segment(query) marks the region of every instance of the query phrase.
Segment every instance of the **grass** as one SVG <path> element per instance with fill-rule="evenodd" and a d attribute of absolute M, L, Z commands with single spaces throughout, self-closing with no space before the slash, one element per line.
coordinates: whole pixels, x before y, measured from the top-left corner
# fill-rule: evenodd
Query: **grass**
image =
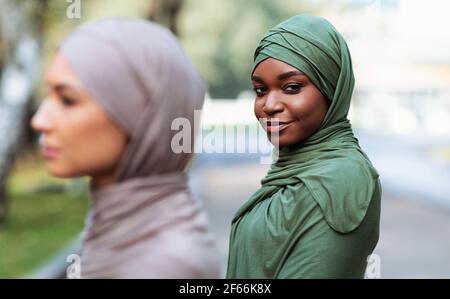
<path fill-rule="evenodd" d="M 33 157 L 22 160 L 15 166 L 8 182 L 8 191 L 9 197 L 7 217 L 4 223 L 0 224 L 0 278 L 20 278 L 39 267 L 60 250 L 70 241 L 77 236 L 84 226 L 84 220 L 87 210 L 87 196 L 83 186 L 85 185 L 83 181 L 78 181 L 78 185 L 66 180 L 59 180 L 49 177 L 44 168 L 42 161 Z"/>

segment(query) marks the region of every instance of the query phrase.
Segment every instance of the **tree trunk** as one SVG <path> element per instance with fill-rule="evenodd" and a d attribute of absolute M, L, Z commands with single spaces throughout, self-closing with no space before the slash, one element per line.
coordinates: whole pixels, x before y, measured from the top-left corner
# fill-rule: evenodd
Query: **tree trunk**
<path fill-rule="evenodd" d="M 29 108 L 39 69 L 40 48 L 37 31 L 41 28 L 40 16 L 37 14 L 41 11 L 29 6 L 31 2 L 8 0 L 0 0 L 0 73 L 0 222 L 4 220 L 6 215 L 7 202 L 6 181 L 21 142 L 28 126 Z M 47 1 L 35 1 L 34 7 L 45 5 Z"/>

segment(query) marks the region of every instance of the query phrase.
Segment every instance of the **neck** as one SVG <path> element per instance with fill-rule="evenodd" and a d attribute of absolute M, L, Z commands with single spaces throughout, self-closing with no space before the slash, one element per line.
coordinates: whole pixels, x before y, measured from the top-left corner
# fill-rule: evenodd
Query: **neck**
<path fill-rule="evenodd" d="M 95 189 L 102 188 L 110 185 L 114 183 L 115 181 L 115 172 L 110 172 L 112 173 L 102 174 L 96 175 L 91 177 L 91 186 Z"/>

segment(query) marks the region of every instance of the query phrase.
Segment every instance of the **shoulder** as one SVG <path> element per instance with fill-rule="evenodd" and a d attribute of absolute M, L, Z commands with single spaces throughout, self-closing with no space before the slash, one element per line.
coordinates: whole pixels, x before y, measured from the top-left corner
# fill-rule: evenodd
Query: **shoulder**
<path fill-rule="evenodd" d="M 377 171 L 373 166 L 371 162 L 359 153 L 357 152 L 352 155 L 338 156 L 332 159 L 327 159 L 319 162 L 319 166 L 316 169 L 317 174 L 323 175 L 333 180 L 337 181 L 344 180 L 342 181 L 355 180 L 372 180 L 376 179 L 380 176 Z"/>
<path fill-rule="evenodd" d="M 347 233 L 356 229 L 364 218 L 369 205 L 373 198 L 380 196 L 381 188 L 378 177 L 378 173 L 368 160 L 362 158 L 355 155 L 355 157 L 349 156 L 332 159 L 327 160 L 315 169 L 315 171 L 305 176 L 299 175 L 299 179 L 306 185 L 311 195 L 321 208 L 325 218 L 330 226 L 339 233 Z"/>

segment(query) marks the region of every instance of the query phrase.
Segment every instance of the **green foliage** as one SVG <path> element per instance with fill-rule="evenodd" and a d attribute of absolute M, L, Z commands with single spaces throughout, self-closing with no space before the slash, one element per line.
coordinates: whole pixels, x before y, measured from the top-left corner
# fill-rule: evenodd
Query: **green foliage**
<path fill-rule="evenodd" d="M 284 0 L 280 1 L 262 0 L 182 0 L 181 10 L 177 24 L 181 41 L 193 63 L 210 87 L 208 91 L 212 98 L 234 98 L 242 91 L 251 89 L 249 78 L 253 63 L 253 53 L 260 39 L 268 29 L 291 16 L 301 13 L 314 12 L 324 1 L 298 0 Z M 117 16 L 124 16 L 134 18 L 148 18 L 149 10 L 153 0 L 106 0 L 82 1 L 81 19 L 70 20 L 65 15 L 68 2 L 56 0 L 48 0 L 45 19 L 46 37 L 44 45 L 45 65 L 47 65 L 60 41 L 79 24 L 106 17 Z"/>
<path fill-rule="evenodd" d="M 6 222 L 0 225 L 0 278 L 17 278 L 22 277 L 39 267 L 60 250 L 70 241 L 78 235 L 84 226 L 84 221 L 87 210 L 87 197 L 83 186 L 78 190 L 73 190 L 68 182 L 52 179 L 47 175 L 41 164 L 26 162 L 16 168 L 9 180 L 8 191 L 10 198 Z"/>
<path fill-rule="evenodd" d="M 235 98 L 241 91 L 250 89 L 250 74 L 253 64 L 253 53 L 264 33 L 273 26 L 289 17 L 300 13 L 311 12 L 312 7 L 308 5 L 309 1 L 291 1 L 249 0 L 244 1 L 236 0 L 217 1 L 205 0 L 186 0 L 179 24 L 179 30 L 182 42 L 191 58 L 203 77 L 209 83 L 209 92 L 212 98 Z"/>

